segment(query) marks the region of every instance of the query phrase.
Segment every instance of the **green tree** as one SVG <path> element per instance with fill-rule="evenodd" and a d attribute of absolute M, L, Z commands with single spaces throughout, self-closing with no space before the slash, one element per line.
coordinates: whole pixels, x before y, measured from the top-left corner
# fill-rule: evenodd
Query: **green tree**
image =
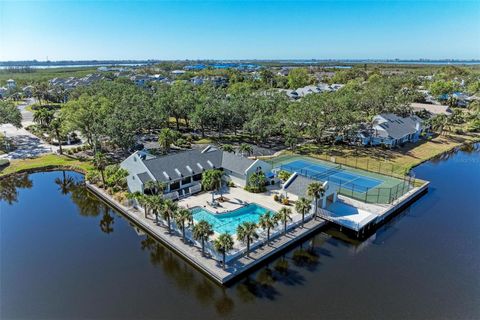
<path fill-rule="evenodd" d="M 212 202 L 216 201 L 215 200 L 214 195 L 216 191 L 221 193 L 222 185 L 222 181 L 223 173 L 221 170 L 215 169 L 210 169 L 203 172 L 202 177 L 201 183 L 204 190 L 211 190 L 212 192 Z"/>
<path fill-rule="evenodd" d="M 277 224 L 277 220 L 276 220 L 274 215 L 269 211 L 266 212 L 260 216 L 259 222 L 259 226 L 263 229 L 267 231 L 267 243 L 269 246 L 270 242 L 270 230 L 274 228 Z"/>
<path fill-rule="evenodd" d="M 163 219 L 167 220 L 167 224 L 169 233 L 171 233 L 171 219 L 175 218 L 175 213 L 178 209 L 178 205 L 173 200 L 169 199 L 164 199 L 163 204 L 160 212 Z"/>
<path fill-rule="evenodd" d="M 170 150 L 171 145 L 174 143 L 178 136 L 177 132 L 173 130 L 168 128 L 163 128 L 160 132 L 158 136 L 158 142 L 163 152 L 168 153 Z"/>
<path fill-rule="evenodd" d="M 267 182 L 265 175 L 262 171 L 259 171 L 252 174 L 248 177 L 247 184 L 247 190 L 254 192 L 262 192 L 266 190 L 265 186 Z"/>
<path fill-rule="evenodd" d="M 255 223 L 246 221 L 239 225 L 238 225 L 236 230 L 237 234 L 237 239 L 247 244 L 247 249 L 246 253 L 248 257 L 249 256 L 250 250 L 250 245 L 251 241 L 255 238 L 256 239 L 259 237 L 256 231 L 257 230 L 257 226 Z"/>
<path fill-rule="evenodd" d="M 302 197 L 296 201 L 295 206 L 295 210 L 302 215 L 302 227 L 304 224 L 304 220 L 305 214 L 307 214 L 311 209 L 311 200 L 303 197 Z"/>
<path fill-rule="evenodd" d="M 222 261 L 223 269 L 227 268 L 226 267 L 226 263 L 225 261 L 226 259 L 226 255 L 229 251 L 233 249 L 234 241 L 231 235 L 227 233 L 222 233 L 218 238 L 214 240 L 214 246 L 217 251 L 221 253 L 223 258 Z"/>
<path fill-rule="evenodd" d="M 0 125 L 8 123 L 10 123 L 16 127 L 21 129 L 22 125 L 21 126 L 22 117 L 21 113 L 12 101 L 4 101 L 0 100 Z"/>
<path fill-rule="evenodd" d="M 148 189 L 149 193 L 156 195 L 161 194 L 162 194 L 166 187 L 166 185 L 164 182 L 155 180 L 150 180 L 146 182 L 144 186 L 144 191 Z"/>
<path fill-rule="evenodd" d="M 33 118 L 34 122 L 38 123 L 41 126 L 45 128 L 49 127 L 54 118 L 54 111 L 46 108 L 40 108 L 40 109 L 34 112 Z"/>
<path fill-rule="evenodd" d="M 235 150 L 233 146 L 229 144 L 225 144 L 223 145 L 222 146 L 222 150 L 226 152 L 233 153 L 235 152 Z"/>
<path fill-rule="evenodd" d="M 291 209 L 286 207 L 282 207 L 274 216 L 276 220 L 281 222 L 284 226 L 284 234 L 286 234 L 287 228 L 287 223 L 288 221 L 292 221 L 291 214 L 292 214 L 292 210 Z"/>
<path fill-rule="evenodd" d="M 144 217 L 147 218 L 148 216 L 148 200 L 147 198 L 148 196 L 141 192 L 137 191 L 133 193 L 128 193 L 127 197 L 130 199 L 133 199 L 137 201 L 139 205 L 143 207 L 144 209 Z"/>
<path fill-rule="evenodd" d="M 318 200 L 322 197 L 324 196 L 326 190 L 325 189 L 321 183 L 317 182 L 311 182 L 307 188 L 307 194 L 308 196 L 313 198 L 314 200 L 314 215 L 315 219 L 317 217 L 318 205 Z"/>
<path fill-rule="evenodd" d="M 193 226 L 193 235 L 194 239 L 202 241 L 201 242 L 202 250 L 202 254 L 204 257 L 205 253 L 205 241 L 207 241 L 210 236 L 214 234 L 214 232 L 211 224 L 204 220 L 201 220 Z"/>
<path fill-rule="evenodd" d="M 165 201 L 162 196 L 158 195 L 150 195 L 146 197 L 146 205 L 150 208 L 151 208 L 155 216 L 155 223 L 157 224 L 159 223 L 158 216 L 160 212 L 163 216 L 163 213 L 165 209 Z M 169 230 L 170 228 L 170 223 L 169 225 Z"/>
<path fill-rule="evenodd" d="M 193 217 L 192 213 L 189 209 L 183 208 L 178 208 L 175 213 L 174 216 L 175 222 L 180 226 L 182 233 L 183 242 L 185 243 L 186 242 L 185 233 L 186 226 L 187 222 L 188 224 L 192 223 L 193 219 Z"/>
<path fill-rule="evenodd" d="M 105 175 L 105 169 L 108 164 L 108 161 L 106 157 L 103 153 L 99 152 L 97 152 L 94 157 L 93 162 L 94 167 L 100 172 L 102 180 L 102 187 L 106 188 Z"/>
<path fill-rule="evenodd" d="M 63 119 L 59 117 L 55 117 L 52 121 L 51 120 L 50 127 L 53 133 L 54 133 L 58 143 L 59 148 L 59 152 L 62 156 L 63 152 L 62 147 L 62 135 L 61 135 L 63 128 Z"/>
<path fill-rule="evenodd" d="M 296 89 L 302 87 L 303 87 L 312 83 L 312 79 L 309 74 L 307 69 L 305 68 L 294 68 L 289 71 L 288 77 L 288 86 L 292 89 Z"/>
<path fill-rule="evenodd" d="M 278 172 L 278 177 L 281 181 L 285 182 L 290 178 L 291 174 L 290 172 L 283 170 L 282 170 Z"/>
<path fill-rule="evenodd" d="M 249 156 L 250 155 L 253 153 L 253 148 L 249 144 L 243 143 L 239 146 L 239 151 L 243 157 L 245 154 Z"/>

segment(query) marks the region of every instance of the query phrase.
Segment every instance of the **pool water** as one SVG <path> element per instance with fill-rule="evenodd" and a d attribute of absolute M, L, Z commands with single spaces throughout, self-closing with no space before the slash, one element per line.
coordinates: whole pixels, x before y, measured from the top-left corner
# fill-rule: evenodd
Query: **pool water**
<path fill-rule="evenodd" d="M 201 220 L 205 220 L 213 226 L 213 230 L 218 233 L 224 233 L 235 234 L 236 232 L 237 226 L 244 222 L 249 222 L 258 223 L 261 215 L 268 211 L 267 209 L 262 207 L 257 204 L 253 203 L 227 213 L 216 214 L 211 212 L 204 208 L 198 207 L 192 209 L 193 219 L 197 222 Z"/>

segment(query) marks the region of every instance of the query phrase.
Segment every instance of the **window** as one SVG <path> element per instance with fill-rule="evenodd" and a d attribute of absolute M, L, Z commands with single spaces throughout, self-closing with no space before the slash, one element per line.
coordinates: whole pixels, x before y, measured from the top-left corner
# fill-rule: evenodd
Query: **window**
<path fill-rule="evenodd" d="M 177 181 L 170 184 L 170 189 L 171 191 L 176 190 L 178 190 L 180 187 L 180 183 L 181 182 Z"/>
<path fill-rule="evenodd" d="M 202 174 L 200 173 L 193 176 L 193 181 L 200 181 L 202 178 Z"/>
<path fill-rule="evenodd" d="M 191 182 L 191 177 L 187 177 L 183 179 L 182 178 L 181 184 L 183 185 L 190 184 Z"/>

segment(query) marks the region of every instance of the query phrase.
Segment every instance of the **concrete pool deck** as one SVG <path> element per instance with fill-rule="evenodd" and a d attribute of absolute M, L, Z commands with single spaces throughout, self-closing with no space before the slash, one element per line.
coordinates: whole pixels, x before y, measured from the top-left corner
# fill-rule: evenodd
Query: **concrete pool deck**
<path fill-rule="evenodd" d="M 187 208 L 202 207 L 213 213 L 223 213 L 232 211 L 251 203 L 255 203 L 265 208 L 274 212 L 278 212 L 284 205 L 274 200 L 273 198 L 275 194 L 279 195 L 282 194 L 282 190 L 277 186 L 271 186 L 267 187 L 267 191 L 263 193 L 251 193 L 238 186 L 236 187 L 230 187 L 223 192 L 223 196 L 229 200 L 220 203 L 221 207 L 214 208 L 207 203 L 212 201 L 212 196 L 210 192 L 199 193 L 182 199 L 178 201 L 179 205 Z M 297 200 L 297 196 L 293 195 L 289 195 L 289 199 L 293 202 Z M 218 199 L 220 195 L 216 194 L 214 199 Z M 295 212 L 292 207 L 293 214 L 295 214 Z"/>
<path fill-rule="evenodd" d="M 263 261 L 311 235 L 324 226 L 327 222 L 322 219 L 311 219 L 305 222 L 304 228 L 297 226 L 293 227 L 284 234 L 272 238 L 270 245 L 265 244 L 253 247 L 250 253 L 250 258 L 242 255 L 227 262 L 227 267 L 224 271 L 221 266 L 221 262 L 209 256 L 204 257 L 201 253 L 201 249 L 191 244 L 183 242 L 181 237 L 174 232 L 168 234 L 168 229 L 155 223 L 154 218 L 145 218 L 143 210 L 139 210 L 133 207 L 124 205 L 120 203 L 102 189 L 87 182 L 86 183 L 87 188 L 118 211 L 128 219 L 154 238 L 174 251 L 198 269 L 209 276 L 220 284 L 225 284 L 232 281 L 236 278 L 255 267 Z M 211 194 L 204 194 L 207 195 L 211 197 Z"/>

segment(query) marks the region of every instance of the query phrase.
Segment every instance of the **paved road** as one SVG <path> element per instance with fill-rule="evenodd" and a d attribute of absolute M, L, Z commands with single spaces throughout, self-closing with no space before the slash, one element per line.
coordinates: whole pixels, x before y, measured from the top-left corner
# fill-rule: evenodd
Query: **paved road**
<path fill-rule="evenodd" d="M 25 129 L 25 127 L 33 123 L 33 113 L 25 109 L 28 105 L 32 104 L 36 101 L 32 98 L 25 101 L 27 102 L 17 105 L 22 114 L 22 124 L 23 128 L 17 128 L 10 124 L 0 125 L 0 132 L 9 138 L 13 140 L 17 148 L 13 151 L 7 154 L 0 155 L 0 159 L 22 159 L 34 157 L 48 153 L 56 152 L 58 148 L 43 141 Z"/>

